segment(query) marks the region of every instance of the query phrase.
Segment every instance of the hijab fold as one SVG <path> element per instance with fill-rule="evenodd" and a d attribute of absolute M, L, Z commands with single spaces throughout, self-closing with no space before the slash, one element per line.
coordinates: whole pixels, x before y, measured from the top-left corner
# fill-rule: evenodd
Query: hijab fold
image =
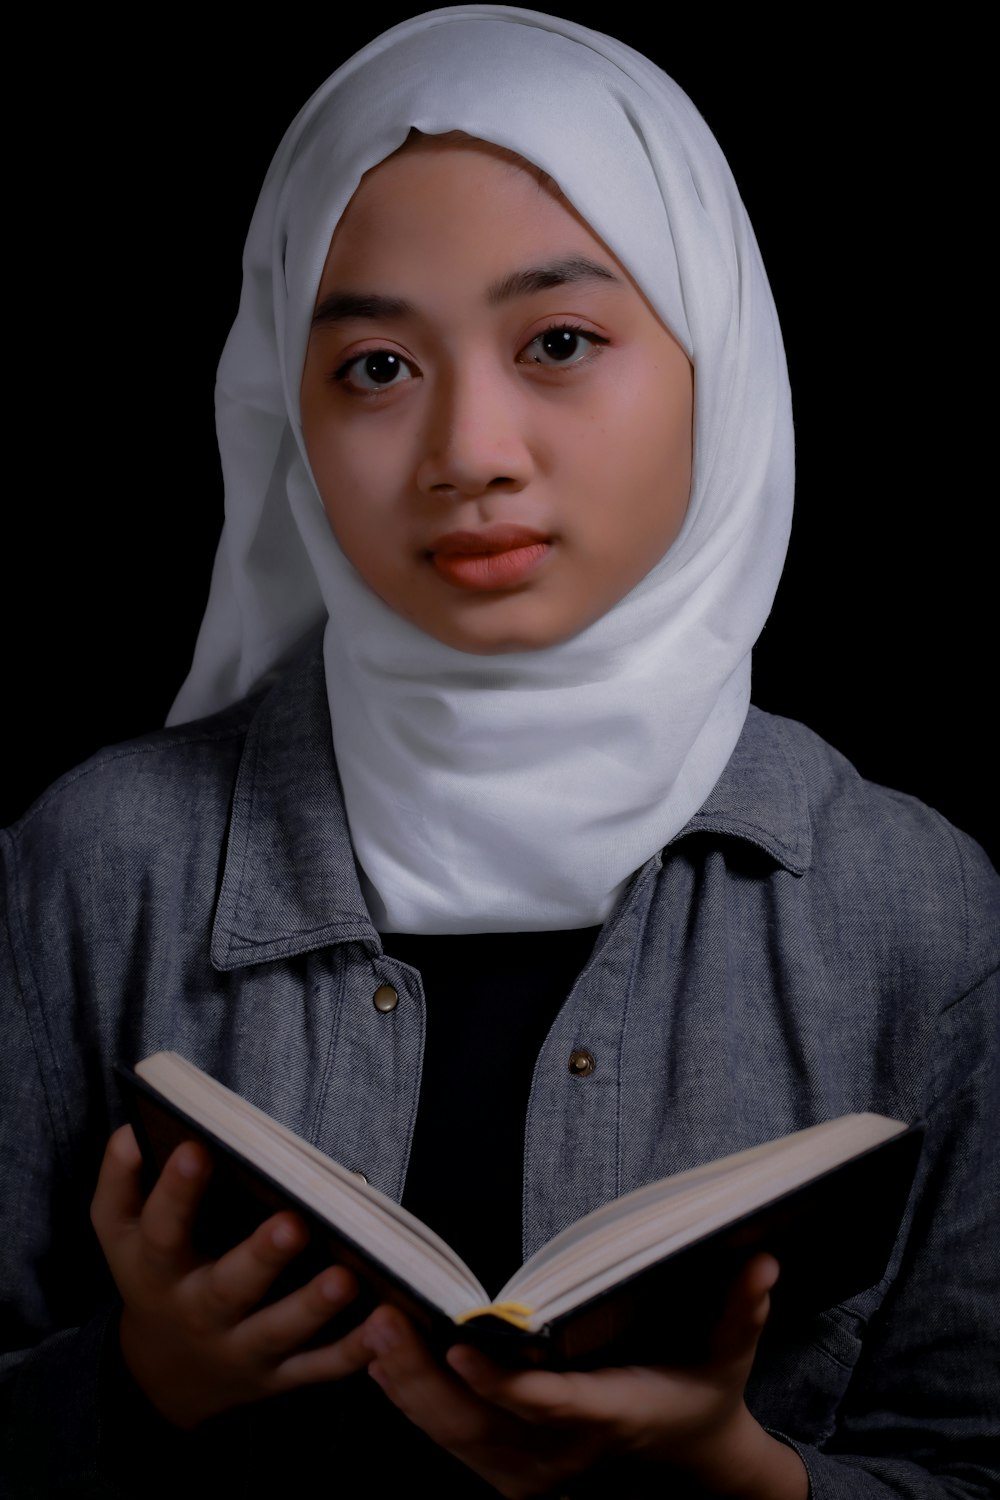
<path fill-rule="evenodd" d="M 303 636 L 325 617 L 324 652 L 333 740 L 365 894 L 376 926 L 385 931 L 448 932 L 575 928 L 603 922 L 630 875 L 679 831 L 707 797 L 736 744 L 749 704 L 751 650 L 771 606 L 787 547 L 793 486 L 791 403 L 777 316 L 749 222 L 721 150 L 685 94 L 651 62 L 623 44 L 572 22 L 505 6 L 471 5 L 430 12 L 391 29 L 349 60 L 309 100 L 286 133 L 265 180 L 247 239 L 241 304 L 219 368 L 217 418 L 225 488 L 225 522 L 193 665 L 169 717 L 172 724 L 213 712 L 253 690 L 293 653 Z M 627 269 L 693 361 L 695 372 L 694 468 L 690 506 L 678 539 L 627 597 L 572 639 L 541 651 L 483 657 L 446 647 L 392 612 L 350 566 L 332 536 L 301 442 L 298 392 L 312 309 L 333 230 L 364 173 L 402 145 L 412 127 L 430 135 L 458 130 L 511 150 L 546 172 Z"/>

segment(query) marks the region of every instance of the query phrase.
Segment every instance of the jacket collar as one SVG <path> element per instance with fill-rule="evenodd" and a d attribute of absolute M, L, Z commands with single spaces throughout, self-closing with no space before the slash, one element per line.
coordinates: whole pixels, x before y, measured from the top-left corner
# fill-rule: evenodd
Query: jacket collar
<path fill-rule="evenodd" d="M 361 893 L 333 749 L 320 639 L 276 683 L 260 701 L 250 721 L 236 780 L 221 887 L 213 926 L 211 956 L 216 969 L 227 970 L 301 954 L 335 943 L 361 941 L 377 953 L 381 945 Z M 748 841 L 796 876 L 809 866 L 811 843 L 805 780 L 783 722 L 752 708 L 733 754 L 706 803 L 671 842 L 673 846 L 694 834 L 711 833 Z"/>
<path fill-rule="evenodd" d="M 736 747 L 720 778 L 702 807 L 671 841 L 672 846 L 695 833 L 713 833 L 739 838 L 762 849 L 791 874 L 803 875 L 811 864 L 812 840 L 806 779 L 795 752 L 787 721 L 751 707 Z"/>
<path fill-rule="evenodd" d="M 359 886 L 333 748 L 321 645 L 319 641 L 281 677 L 260 702 L 250 722 L 237 775 L 220 893 L 212 933 L 211 956 L 214 967 L 225 970 L 300 954 L 334 943 L 360 941 L 380 946 Z"/>

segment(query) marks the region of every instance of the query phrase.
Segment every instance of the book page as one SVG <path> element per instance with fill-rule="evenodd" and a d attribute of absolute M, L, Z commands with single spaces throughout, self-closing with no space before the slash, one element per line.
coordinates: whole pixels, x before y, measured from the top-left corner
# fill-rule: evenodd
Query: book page
<path fill-rule="evenodd" d="M 178 1054 L 158 1053 L 136 1065 L 135 1073 L 220 1140 L 292 1192 L 319 1217 L 346 1234 L 375 1259 L 453 1317 L 488 1300 L 487 1294 L 465 1263 L 447 1243 L 416 1216 Z"/>
<path fill-rule="evenodd" d="M 532 1307 L 531 1327 L 539 1327 L 579 1301 L 583 1301 L 668 1254 L 762 1206 L 906 1128 L 902 1123 L 871 1114 L 857 1114 L 826 1122 L 643 1187 L 596 1210 L 562 1231 L 532 1256 L 501 1290 L 498 1298 L 522 1302 Z"/>

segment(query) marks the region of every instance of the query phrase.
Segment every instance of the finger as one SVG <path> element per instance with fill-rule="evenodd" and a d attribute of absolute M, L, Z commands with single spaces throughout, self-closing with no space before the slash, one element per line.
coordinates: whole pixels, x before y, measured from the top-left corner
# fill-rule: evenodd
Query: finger
<path fill-rule="evenodd" d="M 404 1317 L 394 1309 L 379 1308 L 369 1321 L 369 1340 L 379 1352 L 369 1371 L 396 1406 L 431 1438 L 503 1494 L 533 1494 L 551 1490 L 584 1470 L 607 1444 L 607 1432 L 578 1427 L 567 1434 L 554 1433 L 543 1425 L 533 1427 L 522 1422 L 510 1411 L 477 1395 L 450 1369 L 437 1363 Z"/>
<path fill-rule="evenodd" d="M 763 1254 L 755 1257 L 744 1267 L 729 1289 L 721 1316 L 716 1324 L 710 1339 L 710 1358 L 714 1363 L 745 1358 L 753 1353 L 767 1319 L 770 1308 L 770 1292 L 778 1278 L 780 1267 L 773 1255 Z"/>
<path fill-rule="evenodd" d="M 223 1325 L 235 1325 L 260 1303 L 278 1276 L 308 1242 L 308 1229 L 298 1216 L 284 1211 L 264 1222 L 245 1240 L 202 1269 L 195 1292 Z"/>
<path fill-rule="evenodd" d="M 141 1169 L 142 1159 L 131 1126 L 125 1125 L 114 1132 L 105 1151 L 91 1208 L 91 1218 L 102 1247 L 125 1231 L 134 1228 L 142 1211 Z"/>
<path fill-rule="evenodd" d="M 446 1354 L 447 1363 L 471 1390 L 484 1399 L 530 1419 L 556 1412 L 565 1405 L 565 1388 L 566 1376 L 561 1373 L 542 1370 L 511 1370 L 490 1359 L 480 1351 L 469 1345 L 455 1345 Z"/>
<path fill-rule="evenodd" d="M 203 1147 L 191 1140 L 178 1146 L 168 1160 L 144 1205 L 139 1221 L 141 1250 L 148 1264 L 158 1270 L 176 1270 L 189 1267 L 192 1262 L 191 1237 L 192 1226 L 211 1173 L 211 1159 Z"/>
<path fill-rule="evenodd" d="M 607 1425 L 628 1415 L 637 1400 L 645 1396 L 639 1385 L 645 1375 L 659 1372 L 637 1370 L 633 1368 L 582 1372 L 561 1372 L 545 1370 L 512 1370 L 496 1363 L 472 1346 L 458 1345 L 447 1351 L 447 1363 L 474 1392 L 484 1400 L 527 1422 L 556 1426 L 599 1421 Z"/>
<path fill-rule="evenodd" d="M 432 1356 L 409 1322 L 397 1309 L 384 1306 L 373 1312 L 366 1325 L 365 1340 L 368 1350 L 377 1357 L 368 1370 L 392 1402 L 440 1445 L 455 1451 L 474 1445 L 486 1438 L 488 1406 Z"/>
<path fill-rule="evenodd" d="M 341 1337 L 318 1347 L 298 1350 L 283 1360 L 276 1372 L 278 1389 L 287 1389 L 301 1385 L 336 1380 L 364 1369 L 373 1359 L 366 1339 L 366 1324 L 362 1321 Z M 303 1292 L 311 1299 L 314 1312 L 307 1318 L 295 1314 L 294 1332 L 298 1342 L 315 1336 L 329 1319 L 347 1308 L 357 1295 L 357 1283 L 344 1267 L 335 1267 L 319 1276 Z M 302 1328 L 309 1331 L 303 1336 Z"/>

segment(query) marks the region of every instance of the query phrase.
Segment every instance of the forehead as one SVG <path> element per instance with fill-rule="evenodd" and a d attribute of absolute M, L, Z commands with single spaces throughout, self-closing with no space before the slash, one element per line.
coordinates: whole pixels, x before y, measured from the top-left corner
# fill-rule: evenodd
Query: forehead
<path fill-rule="evenodd" d="M 501 148 L 457 134 L 441 138 L 420 137 L 366 173 L 333 233 L 320 291 L 346 276 L 372 284 L 381 277 L 414 277 L 462 265 L 486 279 L 540 255 L 584 255 L 620 275 L 625 275 L 615 257 L 544 172 Z"/>

